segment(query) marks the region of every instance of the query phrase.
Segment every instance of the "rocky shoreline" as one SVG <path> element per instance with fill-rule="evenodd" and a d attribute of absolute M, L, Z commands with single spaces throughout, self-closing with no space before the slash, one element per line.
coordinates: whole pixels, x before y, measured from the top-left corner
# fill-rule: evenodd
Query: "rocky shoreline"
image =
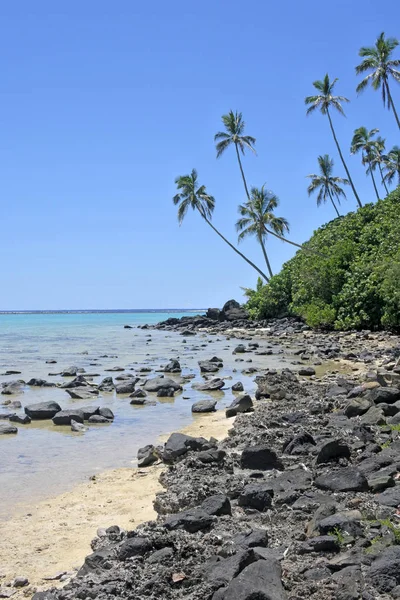
<path fill-rule="evenodd" d="M 114 598 L 211 600 L 367 600 L 400 598 L 400 520 L 397 508 L 400 504 L 400 338 L 384 333 L 317 334 L 287 320 L 259 330 L 229 331 L 242 341 L 238 355 L 258 352 L 257 337 L 278 337 L 280 345 L 297 345 L 300 362 L 308 358 L 309 367 L 258 372 L 255 399 L 240 395 L 229 409 L 238 415 L 225 441 L 172 434 L 163 448 L 145 447 L 138 455 L 145 465 L 159 460 L 166 464 L 160 480 L 165 490 L 157 495 L 154 504 L 158 518 L 127 532 L 116 526 L 100 531 L 92 543 L 93 554 L 87 557 L 79 572 L 63 589 L 35 593 L 34 600 L 65 600 L 93 598 L 108 600 Z M 348 375 L 338 375 L 334 369 L 318 378 L 313 373 L 324 360 L 346 360 Z"/>

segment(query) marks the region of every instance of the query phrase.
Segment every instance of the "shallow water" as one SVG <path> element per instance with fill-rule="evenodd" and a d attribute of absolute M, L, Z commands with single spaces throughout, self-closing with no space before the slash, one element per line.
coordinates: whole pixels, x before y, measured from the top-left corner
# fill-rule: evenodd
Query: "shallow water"
<path fill-rule="evenodd" d="M 37 421 L 27 425 L 18 425 L 18 435 L 0 436 L 0 519 L 11 515 L 19 503 L 30 503 L 64 491 L 91 475 L 106 469 L 130 466 L 135 460 L 138 448 L 148 443 L 152 443 L 163 433 L 179 429 L 192 421 L 191 406 L 193 402 L 202 398 L 213 397 L 218 400 L 217 408 L 222 408 L 231 402 L 234 396 L 230 389 L 212 394 L 193 390 L 192 383 L 204 381 L 199 372 L 198 361 L 216 355 L 223 359 L 224 367 L 217 376 L 232 377 L 227 386 L 241 379 L 247 392 L 255 391 L 254 375 L 246 376 L 240 372 L 247 367 L 271 368 L 287 365 L 281 355 L 263 356 L 252 354 L 231 356 L 237 340 L 228 341 L 222 336 L 199 334 L 185 338 L 177 333 L 136 329 L 138 324 L 153 323 L 178 314 L 142 313 L 124 314 L 119 313 L 83 314 L 38 314 L 0 315 L 0 374 L 11 369 L 21 371 L 20 375 L 0 376 L 0 382 L 21 379 L 27 381 L 32 377 L 39 377 L 59 383 L 67 380 L 59 376 L 48 376 L 72 365 L 84 368 L 87 374 L 93 374 L 93 381 L 98 384 L 103 377 L 122 375 L 105 371 L 115 366 L 123 367 L 126 373 L 135 372 L 142 366 L 150 367 L 153 371 L 145 377 L 152 377 L 172 358 L 178 358 L 183 368 L 182 375 L 193 373 L 197 376 L 184 385 L 184 390 L 170 399 L 156 399 L 154 393 L 148 396 L 157 400 L 156 406 L 131 407 L 129 397 L 104 392 L 92 400 L 72 400 L 64 389 L 56 388 L 35 388 L 24 386 L 22 395 L 0 396 L 0 402 L 16 399 L 25 405 L 46 400 L 55 400 L 64 408 L 94 405 L 110 407 L 116 416 L 112 424 L 92 426 L 83 434 L 72 433 L 69 426 L 56 426 L 50 421 Z M 45 364 L 48 359 L 55 359 L 58 364 Z M 133 325 L 135 329 L 123 329 L 125 324 Z M 0 412 L 8 411 L 7 406 L 0 406 Z M 244 362 L 234 362 L 238 358 L 243 358 Z M 245 363 L 251 356 L 252 364 Z M 23 408 L 14 412 L 23 413 Z"/>

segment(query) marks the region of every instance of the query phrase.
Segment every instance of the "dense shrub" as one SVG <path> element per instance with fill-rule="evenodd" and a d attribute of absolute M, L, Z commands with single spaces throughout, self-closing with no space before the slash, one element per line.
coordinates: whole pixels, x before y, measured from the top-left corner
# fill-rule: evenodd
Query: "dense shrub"
<path fill-rule="evenodd" d="M 249 299 L 246 305 L 252 318 L 270 318 L 289 314 L 301 316 L 313 327 L 329 327 L 339 329 L 368 328 L 400 328 L 400 187 L 385 199 L 379 201 L 374 205 L 367 205 L 354 213 L 338 218 L 318 229 L 305 245 L 314 252 L 299 251 L 294 258 L 285 263 L 280 273 L 272 278 L 265 287 L 259 284 L 257 290 L 247 292 Z"/>

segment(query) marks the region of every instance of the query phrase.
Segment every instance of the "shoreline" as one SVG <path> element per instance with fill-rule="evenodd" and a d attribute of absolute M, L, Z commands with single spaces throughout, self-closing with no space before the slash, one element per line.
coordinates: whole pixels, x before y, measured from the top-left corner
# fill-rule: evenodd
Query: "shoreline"
<path fill-rule="evenodd" d="M 5 521 L 1 521 L 0 554 L 0 586 L 18 576 L 28 577 L 29 585 L 17 591 L 12 597 L 16 599 L 29 597 L 36 591 L 41 591 L 66 583 L 57 579 L 45 581 L 62 573 L 74 574 L 91 550 L 91 543 L 98 529 L 117 525 L 125 529 L 133 529 L 142 523 L 158 518 L 153 506 L 156 494 L 163 489 L 158 477 L 166 467 L 162 462 L 144 469 L 136 467 L 114 469 L 101 472 L 92 479 L 74 486 L 71 490 L 31 505 L 18 506 L 18 513 Z M 195 416 L 192 423 L 178 431 L 193 436 L 213 437 L 219 440 L 225 439 L 235 420 L 226 418 L 224 409 L 213 413 Z M 162 443 L 169 437 L 171 432 L 160 435 L 157 441 Z"/>

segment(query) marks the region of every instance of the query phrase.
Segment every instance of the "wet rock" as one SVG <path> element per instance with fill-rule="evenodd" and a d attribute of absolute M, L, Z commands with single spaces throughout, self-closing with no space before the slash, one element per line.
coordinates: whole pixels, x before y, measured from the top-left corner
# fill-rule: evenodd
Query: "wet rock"
<path fill-rule="evenodd" d="M 49 382 L 40 378 L 31 378 L 27 383 L 28 386 L 41 387 L 55 387 L 56 384 L 52 382 Z"/>
<path fill-rule="evenodd" d="M 43 402 L 29 405 L 25 407 L 25 413 L 33 420 L 37 420 L 52 419 L 57 413 L 61 411 L 61 408 L 59 404 L 53 401 Z"/>
<path fill-rule="evenodd" d="M 191 409 L 192 413 L 204 413 L 215 412 L 216 408 L 217 401 L 215 400 L 202 400 L 193 404 Z"/>
<path fill-rule="evenodd" d="M 214 373 L 221 369 L 223 365 L 224 364 L 205 360 L 203 361 L 199 361 L 200 372 L 203 373 Z"/>
<path fill-rule="evenodd" d="M 82 410 L 77 409 L 70 409 L 66 410 L 63 410 L 56 413 L 52 420 L 55 425 L 71 425 L 71 419 L 79 423 L 83 423 L 84 419 L 84 415 Z"/>
<path fill-rule="evenodd" d="M 100 407 L 98 411 L 98 414 L 103 417 L 111 421 L 114 420 L 114 415 L 112 411 L 107 407 Z"/>
<path fill-rule="evenodd" d="M 250 484 L 245 487 L 238 499 L 239 506 L 255 509 L 262 512 L 271 507 L 273 492 L 271 489 L 271 485 L 267 483 L 261 483 L 259 484 Z"/>
<path fill-rule="evenodd" d="M 240 382 L 235 383 L 231 388 L 233 392 L 242 392 L 244 391 L 244 387 L 242 382 L 238 381 Z"/>
<path fill-rule="evenodd" d="M 175 393 L 174 389 L 171 387 L 162 387 L 157 390 L 157 397 L 166 397 L 164 398 L 170 397 L 174 397 Z"/>
<path fill-rule="evenodd" d="M 146 467 L 152 465 L 160 459 L 160 455 L 158 449 L 151 445 L 147 445 L 138 449 L 137 455 L 138 463 L 138 467 L 143 468 L 141 467 Z"/>
<path fill-rule="evenodd" d="M 99 385 L 98 388 L 99 391 L 108 392 L 113 392 L 115 388 L 114 381 L 113 383 L 113 378 L 110 376 L 104 378 Z"/>
<path fill-rule="evenodd" d="M 8 382 L 5 382 L 1 384 L 2 389 L 1 390 L 1 394 L 6 395 L 20 394 L 23 393 L 22 387 L 23 383 L 19 381 L 12 381 Z"/>
<path fill-rule="evenodd" d="M 27 424 L 31 423 L 31 418 L 27 415 L 19 416 L 21 415 L 14 414 L 9 417 L 9 421 L 11 422 L 15 422 L 21 424 Z"/>
<path fill-rule="evenodd" d="M 147 396 L 146 392 L 143 389 L 139 388 L 138 387 L 131 395 L 130 393 L 130 398 L 134 398 L 138 399 L 142 398 L 146 398 Z"/>
<path fill-rule="evenodd" d="M 182 386 L 175 381 L 169 378 L 165 378 L 160 376 L 146 381 L 143 387 L 144 390 L 150 392 L 156 392 L 162 388 L 171 388 L 175 391 L 181 390 Z"/>
<path fill-rule="evenodd" d="M 139 378 L 133 377 L 131 379 L 118 384 L 115 386 L 115 390 L 117 394 L 130 394 L 134 392 L 136 383 L 139 381 Z"/>
<path fill-rule="evenodd" d="M 17 427 L 14 426 L 9 424 L 0 424 L 0 435 L 16 434 L 18 431 Z"/>
<path fill-rule="evenodd" d="M 105 417 L 99 414 L 95 414 L 91 416 L 90 416 L 88 420 L 89 423 L 96 424 L 100 424 L 111 423 L 111 421 Z"/>
<path fill-rule="evenodd" d="M 303 367 L 298 370 L 298 374 L 301 376 L 305 376 L 309 377 L 315 375 L 316 372 L 314 368 L 312 367 Z"/>
<path fill-rule="evenodd" d="M 71 389 L 67 388 L 66 391 L 70 396 L 73 399 L 89 399 L 94 397 L 98 395 L 98 390 L 93 389 L 86 387 L 81 388 L 77 387 Z"/>
<path fill-rule="evenodd" d="M 235 416 L 239 413 L 243 413 L 250 412 L 253 408 L 253 403 L 251 397 L 246 394 L 238 397 L 234 399 L 230 406 L 226 410 L 226 417 L 229 418 Z"/>
<path fill-rule="evenodd" d="M 350 459 L 350 450 L 347 444 L 340 440 L 335 439 L 329 440 L 323 444 L 319 450 L 318 454 L 316 458 L 316 464 L 328 463 L 328 462 L 342 458 Z"/>
<path fill-rule="evenodd" d="M 278 458 L 275 452 L 267 446 L 263 445 L 256 446 L 248 446 L 243 450 L 240 461 L 242 469 L 250 469 L 263 471 L 267 470 L 276 469 L 283 470 L 283 464 Z"/>
<path fill-rule="evenodd" d="M 75 366 L 72 366 L 67 368 L 61 372 L 61 376 L 66 377 L 73 377 L 80 373 L 84 372 L 84 369 L 81 369 Z"/>
<path fill-rule="evenodd" d="M 173 359 L 165 366 L 164 371 L 166 373 L 180 373 L 182 369 L 180 364 L 178 360 L 174 359 Z"/>
<path fill-rule="evenodd" d="M 195 384 L 194 383 L 193 388 L 198 390 L 201 391 L 214 391 L 222 389 L 225 385 L 225 383 L 222 379 L 218 378 L 214 378 L 202 384 Z"/>
<path fill-rule="evenodd" d="M 86 431 L 87 431 L 88 428 L 82 423 L 78 422 L 73 419 L 71 419 L 71 431 L 74 432 L 82 433 Z"/>
<path fill-rule="evenodd" d="M 347 467 L 335 471 L 331 471 L 321 475 L 315 479 L 315 484 L 318 488 L 335 492 L 366 491 L 368 490 L 368 483 L 365 475 L 355 468 L 351 467 Z"/>
<path fill-rule="evenodd" d="M 183 529 L 190 533 L 194 533 L 198 531 L 209 529 L 216 519 L 201 508 L 195 508 L 176 514 L 171 515 L 164 521 L 164 527 L 169 530 Z"/>

